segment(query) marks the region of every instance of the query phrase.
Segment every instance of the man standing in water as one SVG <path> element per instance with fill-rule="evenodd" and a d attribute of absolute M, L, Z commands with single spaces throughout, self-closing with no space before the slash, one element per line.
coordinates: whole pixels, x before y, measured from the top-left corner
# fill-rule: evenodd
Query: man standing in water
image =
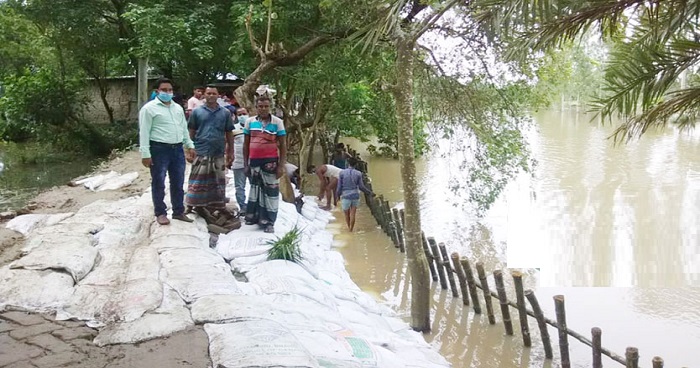
<path fill-rule="evenodd" d="M 165 177 L 167 172 L 170 179 L 170 196 L 172 205 L 173 219 L 189 222 L 193 221 L 183 214 L 185 209 L 183 204 L 184 190 L 185 155 L 183 151 L 183 145 L 186 150 L 187 160 L 194 160 L 194 144 L 189 136 L 183 108 L 176 104 L 172 103 L 173 91 L 173 83 L 169 79 L 161 78 L 156 83 L 157 97 L 142 106 L 139 113 L 139 133 L 140 151 L 142 158 L 142 164 L 150 170 L 152 180 L 151 187 L 156 220 L 161 226 L 171 223 L 167 217 L 167 208 L 164 202 L 165 192 Z"/>
<path fill-rule="evenodd" d="M 245 137 L 243 150 L 244 170 L 249 178 L 251 189 L 249 195 L 245 219 L 248 225 L 257 223 L 268 233 L 273 233 L 279 204 L 279 179 L 284 173 L 287 153 L 286 136 L 286 131 L 282 120 L 270 114 L 272 100 L 267 95 L 258 96 L 256 103 L 257 115 L 247 119 L 244 131 Z"/>
<path fill-rule="evenodd" d="M 356 212 L 360 199 L 360 190 L 367 194 L 372 196 L 374 195 L 365 185 L 362 177 L 362 173 L 354 168 L 358 162 L 352 157 L 348 159 L 348 167 L 340 172 L 337 188 L 337 197 L 340 197 L 341 203 L 341 207 L 344 213 L 346 222 L 350 232 L 352 232 L 354 228 L 356 216 Z"/>
<path fill-rule="evenodd" d="M 196 148 L 196 157 L 193 162 L 189 180 L 188 192 L 186 196 L 187 205 L 195 208 L 202 207 L 214 210 L 225 208 L 225 189 L 226 183 L 225 168 L 231 165 L 233 158 L 233 124 L 230 111 L 217 104 L 218 92 L 217 87 L 207 86 L 204 93 L 206 104 L 192 110 L 188 125 L 190 136 L 194 140 Z"/>
<path fill-rule="evenodd" d="M 326 210 L 331 210 L 331 196 L 333 199 L 333 204 L 337 207 L 337 201 L 336 190 L 341 169 L 333 165 L 325 164 L 315 168 L 311 167 L 311 172 L 315 172 L 319 179 L 319 193 L 317 197 L 318 201 L 322 201 L 325 192 L 326 201 L 326 205 L 320 208 Z"/>

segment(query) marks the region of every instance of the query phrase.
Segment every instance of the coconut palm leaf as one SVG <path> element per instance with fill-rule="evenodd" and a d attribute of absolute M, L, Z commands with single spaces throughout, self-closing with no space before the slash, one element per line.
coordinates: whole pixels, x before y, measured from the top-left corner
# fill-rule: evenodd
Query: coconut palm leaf
<path fill-rule="evenodd" d="M 501 35 L 501 40 L 517 40 L 517 47 L 510 50 L 509 57 L 522 60 L 528 57 L 534 51 L 560 46 L 562 42 L 574 40 L 595 28 L 612 45 L 608 61 L 605 66 L 605 78 L 604 95 L 594 102 L 593 109 L 607 119 L 620 114 L 626 120 L 615 133 L 616 142 L 621 137 L 637 137 L 645 132 L 652 126 L 673 123 L 685 126 L 694 124 L 697 106 L 689 96 L 693 96 L 694 86 L 677 92 L 679 75 L 690 72 L 700 64 L 700 35 L 697 27 L 700 16 L 700 0 L 593 0 L 585 1 L 563 0 L 556 1 L 524 0 L 477 0 L 477 19 L 485 30 Z"/>

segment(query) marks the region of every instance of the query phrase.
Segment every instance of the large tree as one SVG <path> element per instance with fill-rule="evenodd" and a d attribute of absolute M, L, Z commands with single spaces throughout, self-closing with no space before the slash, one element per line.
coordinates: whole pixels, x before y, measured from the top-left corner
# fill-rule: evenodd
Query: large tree
<path fill-rule="evenodd" d="M 600 0 L 588 1 L 566 0 L 478 0 L 480 19 L 490 34 L 511 44 L 514 55 L 524 58 L 531 53 L 560 46 L 563 42 L 577 40 L 589 30 L 596 30 L 610 46 L 609 58 L 605 67 L 604 94 L 593 106 L 605 120 L 621 115 L 624 121 L 616 130 L 614 136 L 616 140 L 637 138 L 654 126 L 660 127 L 672 123 L 681 128 L 693 127 L 700 116 L 700 85 L 696 76 L 700 55 L 700 37 L 698 31 L 700 0 Z"/>

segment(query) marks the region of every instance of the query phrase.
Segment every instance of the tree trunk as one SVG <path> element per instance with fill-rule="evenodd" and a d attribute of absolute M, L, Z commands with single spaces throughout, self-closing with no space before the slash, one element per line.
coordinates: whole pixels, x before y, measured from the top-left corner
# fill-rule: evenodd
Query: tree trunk
<path fill-rule="evenodd" d="M 393 94 L 396 101 L 396 111 L 398 122 L 398 152 L 403 183 L 404 195 L 405 219 L 404 236 L 408 260 L 408 269 L 411 275 L 411 327 L 417 331 L 425 332 L 430 330 L 430 278 L 427 260 L 422 248 L 421 225 L 419 207 L 418 185 L 416 177 L 413 125 L 413 84 L 414 40 L 400 35 L 396 41 L 397 50 L 396 69 L 396 85 L 393 90 Z"/>
<path fill-rule="evenodd" d="M 253 116 L 256 115 L 256 111 L 254 103 L 255 91 L 261 83 L 262 76 L 277 66 L 277 62 L 273 60 L 267 60 L 260 63 L 253 72 L 245 78 L 244 84 L 237 88 L 234 92 L 237 102 L 248 110 L 249 116 Z"/>
<path fill-rule="evenodd" d="M 95 80 L 98 86 L 100 93 L 100 97 L 106 112 L 108 116 L 109 123 L 110 125 L 114 124 L 114 109 L 110 105 L 107 99 L 107 96 L 109 89 L 104 80 L 105 79 L 97 78 Z"/>

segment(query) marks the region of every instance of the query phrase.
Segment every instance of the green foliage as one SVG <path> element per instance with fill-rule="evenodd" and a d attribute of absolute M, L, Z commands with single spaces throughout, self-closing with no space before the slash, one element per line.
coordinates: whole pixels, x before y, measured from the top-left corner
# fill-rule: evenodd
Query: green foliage
<path fill-rule="evenodd" d="M 283 236 L 276 239 L 278 240 L 269 240 L 267 244 L 272 246 L 268 252 L 268 260 L 286 260 L 297 263 L 303 260 L 302 254 L 300 248 L 301 235 L 303 234 L 301 232 L 296 226 Z"/>
<path fill-rule="evenodd" d="M 4 92 L 0 100 L 0 115 L 4 116 L 4 120 L 0 121 L 0 133 L 3 140 L 22 141 L 34 137 L 47 140 L 52 138 L 54 133 L 58 133 L 67 123 L 78 121 L 85 103 L 85 98 L 82 94 L 83 81 L 76 77 L 65 78 L 56 71 L 48 68 L 41 68 L 34 72 L 27 71 L 24 75 L 12 75 L 3 79 Z"/>
<path fill-rule="evenodd" d="M 476 5 L 481 11 L 479 20 L 486 30 L 511 43 L 513 54 L 520 58 L 535 51 L 559 47 L 567 42 L 585 37 L 588 31 L 596 30 L 611 46 L 610 57 L 604 68 L 605 78 L 602 95 L 592 106 L 606 120 L 611 120 L 621 114 L 626 120 L 615 132 L 616 140 L 637 138 L 651 127 L 675 123 L 682 128 L 691 128 L 700 118 L 700 103 L 697 98 L 700 93 L 700 86 L 689 79 L 690 83 L 684 86 L 679 82 L 685 73 L 695 74 L 700 58 L 700 44 L 697 37 L 698 14 L 700 14 L 700 0 L 645 0 L 622 1 L 613 0 L 587 1 L 562 0 L 554 1 L 538 1 L 482 0 Z"/>

